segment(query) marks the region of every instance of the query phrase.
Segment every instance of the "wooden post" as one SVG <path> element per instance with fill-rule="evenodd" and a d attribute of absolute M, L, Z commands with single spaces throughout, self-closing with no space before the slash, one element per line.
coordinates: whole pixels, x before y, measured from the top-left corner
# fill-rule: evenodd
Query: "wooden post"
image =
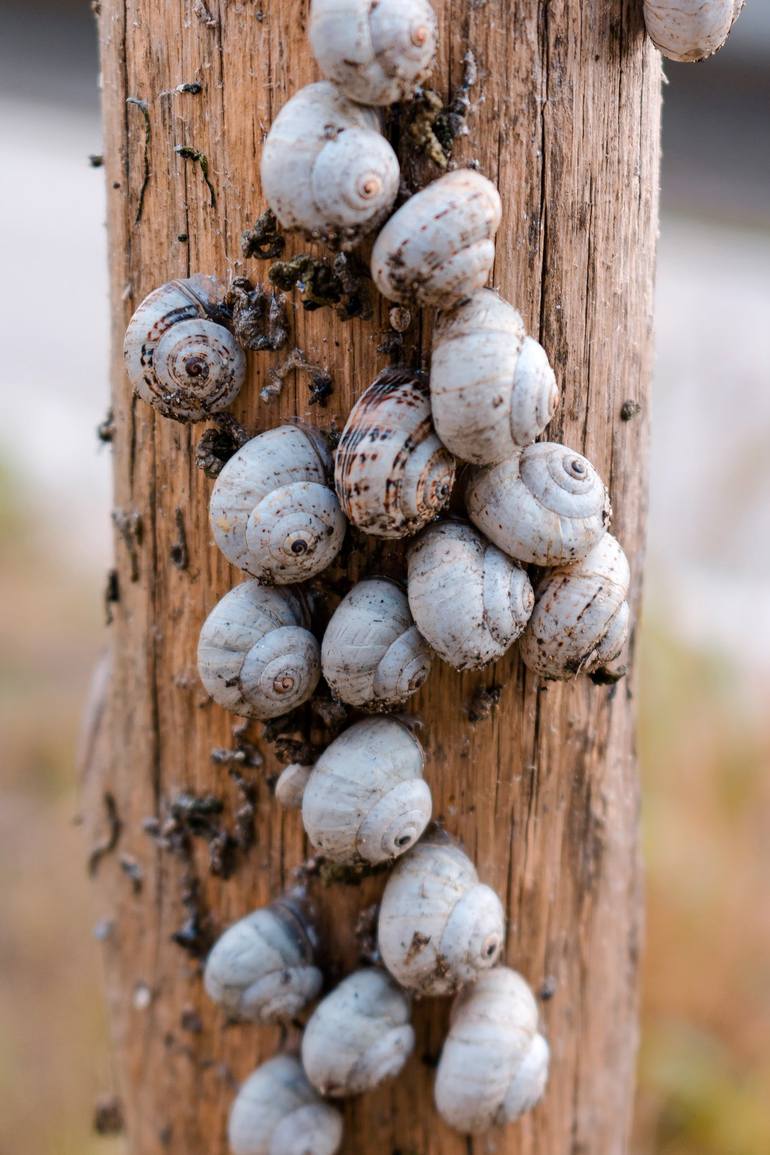
<path fill-rule="evenodd" d="M 101 0 L 100 21 L 112 294 L 116 563 L 109 757 L 95 759 L 89 778 L 91 837 L 103 838 L 112 804 L 116 850 L 96 862 L 110 1005 L 120 1084 L 132 1155 L 224 1153 L 226 1116 L 237 1082 L 282 1041 L 278 1030 L 225 1025 L 202 991 L 198 958 L 208 935 L 280 892 L 306 854 L 299 817 L 282 811 L 271 795 L 270 777 L 280 765 L 258 726 L 234 738 L 232 718 L 206 700 L 195 671 L 196 639 L 204 615 L 237 578 L 212 545 L 206 517 L 211 484 L 194 462 L 201 430 L 166 421 L 132 396 L 122 368 L 122 337 L 129 315 L 147 292 L 170 278 L 197 271 L 266 281 L 266 262 L 241 258 L 240 234 L 264 210 L 258 175 L 261 143 L 275 113 L 300 86 L 318 76 L 306 39 L 308 0 L 178 0 Z M 468 1142 L 441 1125 L 432 1106 L 433 1069 L 446 1025 L 446 1000 L 417 1006 L 417 1051 L 397 1083 L 348 1105 L 344 1151 L 348 1155 L 451 1155 L 494 1150 L 500 1155 L 618 1155 L 625 1150 L 633 1095 L 641 911 L 633 674 L 615 686 L 540 684 L 513 655 L 487 671 L 459 676 L 438 662 L 413 709 L 422 718 L 436 812 L 503 898 L 509 917 L 507 958 L 538 990 L 554 1060 L 547 1098 L 533 1114 L 494 1139 Z M 433 84 L 444 98 L 459 83 L 469 49 L 478 65 L 466 135 L 456 139 L 454 161 L 475 164 L 500 187 L 504 210 L 492 283 L 518 307 L 552 359 L 564 398 L 549 434 L 586 453 L 611 486 L 616 532 L 632 561 L 636 607 L 643 560 L 653 273 L 657 215 L 661 64 L 643 32 L 641 4 L 624 0 L 435 0 L 442 40 Z M 329 428 L 388 360 L 378 349 L 389 324 L 381 301 L 372 320 L 341 320 L 328 308 L 306 313 L 294 295 L 291 342 L 332 372 L 336 388 L 327 408 L 310 407 L 306 377 L 291 374 L 277 402 L 259 400 L 268 369 L 286 354 L 256 354 L 234 414 L 253 433 L 295 414 Z M 331 974 L 355 963 L 357 913 L 376 900 L 381 878 L 358 883 L 316 880 Z M 225 811 L 210 817 L 210 840 L 186 832 L 184 792 L 221 799 Z M 501 687 L 498 705 L 474 723 L 468 708 L 480 690 Z M 251 803 L 231 770 L 253 785 L 254 846 L 241 849 Z M 230 763 L 217 749 L 234 750 L 248 738 L 266 760 L 254 769 L 249 746 Z M 424 159 L 415 166 L 425 180 L 440 171 Z M 288 254 L 308 248 L 292 238 Z"/>

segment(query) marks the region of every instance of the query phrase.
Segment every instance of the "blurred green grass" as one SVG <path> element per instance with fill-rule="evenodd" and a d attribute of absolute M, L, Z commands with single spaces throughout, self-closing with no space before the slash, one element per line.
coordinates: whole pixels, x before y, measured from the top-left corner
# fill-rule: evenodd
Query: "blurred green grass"
<path fill-rule="evenodd" d="M 643 835 L 647 874 L 647 939 L 644 968 L 643 1031 L 634 1155 L 766 1155 L 770 1150 L 770 982 L 770 923 L 766 895 L 770 850 L 769 722 L 758 705 L 767 687 L 755 685 L 718 655 L 678 644 L 656 602 L 653 573 L 641 654 L 640 752 L 643 770 Z M 7 458 L 0 462 L 0 589 L 6 608 L 0 638 L 4 660 L 0 688 L 0 763 L 3 768 L 4 803 L 0 823 L 0 886 L 5 897 L 0 939 L 2 1041 L 0 1045 L 0 1155 L 118 1155 L 121 1141 L 96 1137 L 91 1125 L 97 1097 L 113 1092 L 97 943 L 90 932 L 96 917 L 84 869 L 84 839 L 75 824 L 78 802 L 73 757 L 83 697 L 103 639 L 102 574 L 75 571 L 64 552 L 51 559 L 44 510 L 31 504 L 22 478 Z"/>

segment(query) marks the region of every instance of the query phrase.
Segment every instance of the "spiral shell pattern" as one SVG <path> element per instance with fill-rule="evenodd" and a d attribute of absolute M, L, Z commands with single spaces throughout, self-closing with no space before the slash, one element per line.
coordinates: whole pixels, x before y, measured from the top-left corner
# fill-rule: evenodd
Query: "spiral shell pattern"
<path fill-rule="evenodd" d="M 396 720 L 380 718 L 361 721 L 346 729 L 321 755 L 305 787 L 302 802 L 303 823 L 312 845 L 332 861 L 348 863 L 363 861 L 372 863 L 385 862 L 406 852 L 423 833 L 431 814 L 431 793 L 422 776 L 424 758 L 421 745 L 404 724 Z"/>
<path fill-rule="evenodd" d="M 568 564 L 585 556 L 606 532 L 611 518 L 611 508 L 606 487 L 589 461 L 574 451 L 558 443 L 542 442 L 528 447 L 499 464 L 473 469 L 466 490 L 466 504 L 469 518 L 490 540 L 511 557 L 521 562 L 544 566 Z"/>
<path fill-rule="evenodd" d="M 342 509 L 351 522 L 369 534 L 387 538 L 399 538 L 414 533 L 439 514 L 448 501 L 454 481 L 454 460 L 440 442 L 433 429 L 427 385 L 419 375 L 407 369 L 396 368 L 383 371 L 353 406 L 337 449 L 335 463 L 335 487 Z"/>
<path fill-rule="evenodd" d="M 408 601 L 417 629 L 438 655 L 456 669 L 477 669 L 500 658 L 522 632 L 532 612 L 534 597 L 530 580 L 522 567 L 490 543 L 470 525 L 457 520 L 445 520 L 431 525 L 417 538 L 408 553 Z"/>
<path fill-rule="evenodd" d="M 264 587 L 254 580 L 240 584 L 226 594 L 210 613 L 201 630 L 198 648 L 198 670 L 206 690 L 219 705 L 237 714 L 264 720 L 286 714 L 312 696 L 320 676 L 320 650 L 316 640 L 306 627 L 307 615 L 301 597 L 287 590 Z"/>
<path fill-rule="evenodd" d="M 626 600 L 630 582 L 630 571 L 626 555 L 615 538 L 607 532 L 585 558 L 571 565 L 548 570 L 541 579 L 536 589 L 534 610 L 520 644 L 520 653 L 528 668 L 546 679 L 565 679 L 583 673 L 591 674 L 612 662 L 620 655 L 627 639 L 629 624 L 629 608 Z"/>
<path fill-rule="evenodd" d="M 435 14 L 428 0 L 312 0 L 309 33 L 312 51 L 324 75 L 339 85 L 347 97 L 363 104 L 384 105 L 409 99 L 431 71 L 436 51 L 437 25 Z"/>
<path fill-rule="evenodd" d="M 390 218 L 377 237 L 372 253 L 371 270 L 377 288 L 389 300 L 406 303 L 414 299 L 419 305 L 450 309 L 483 286 L 491 271 L 495 255 L 494 238 L 501 219 L 501 202 L 496 186 L 472 169 L 457 169 L 439 178 L 414 195 Z"/>
<path fill-rule="evenodd" d="M 332 468 L 331 458 L 321 435 L 309 426 L 283 425 L 252 438 L 224 465 L 211 494 L 210 521 L 216 543 L 228 560 L 258 580 L 282 585 L 311 578 L 327 567 L 338 553 L 344 538 L 346 522 L 330 484 Z"/>
<path fill-rule="evenodd" d="M 306 236 L 349 248 L 384 221 L 394 203 L 399 183 L 399 168 L 395 154 L 381 132 L 378 114 L 373 110 L 352 102 L 328 80 L 305 86 L 282 107 L 270 130 L 263 149 L 261 167 L 262 187 L 269 205 L 284 228 L 301 230 Z"/>
<path fill-rule="evenodd" d="M 382 579 L 367 579 L 356 584 L 340 603 L 329 622 L 322 641 L 322 672 L 336 697 L 351 705 L 367 709 L 387 709 L 399 705 L 420 688 L 430 672 L 431 651 L 416 629 L 406 596 L 395 583 Z"/>
<path fill-rule="evenodd" d="M 246 375 L 245 354 L 230 331 L 215 320 L 222 298 L 222 290 L 215 278 L 196 275 L 187 279 L 169 282 L 150 293 L 133 314 L 124 338 L 124 356 L 127 374 L 137 394 L 166 417 L 179 421 L 198 422 L 227 407 L 238 394 Z"/>

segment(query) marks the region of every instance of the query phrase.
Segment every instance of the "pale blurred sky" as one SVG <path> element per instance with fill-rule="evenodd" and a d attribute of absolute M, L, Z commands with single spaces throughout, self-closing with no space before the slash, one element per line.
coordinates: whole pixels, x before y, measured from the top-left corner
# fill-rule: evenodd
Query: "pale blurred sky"
<path fill-rule="evenodd" d="M 766 579 L 770 558 L 770 142 L 768 131 L 770 5 L 751 0 L 726 49 L 711 63 L 695 66 L 667 65 L 662 219 L 657 288 L 657 337 L 648 598 L 688 640 L 742 652 L 744 658 L 770 669 L 770 598 Z M 109 451 L 97 445 L 95 429 L 108 407 L 108 323 L 103 171 L 89 167 L 88 154 L 101 152 L 93 34 L 85 5 L 44 10 L 35 4 L 8 11 L 0 52 L 0 127 L 5 178 L 0 182 L 0 243 L 4 273 L 0 283 L 0 315 L 7 337 L 1 372 L 0 452 L 50 516 L 46 532 L 56 535 L 63 557 L 89 570 L 109 564 Z"/>

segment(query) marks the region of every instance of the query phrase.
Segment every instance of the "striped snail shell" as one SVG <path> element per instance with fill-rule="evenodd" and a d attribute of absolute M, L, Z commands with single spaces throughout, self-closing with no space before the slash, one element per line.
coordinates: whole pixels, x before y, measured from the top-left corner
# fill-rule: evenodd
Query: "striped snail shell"
<path fill-rule="evenodd" d="M 480 533 L 467 523 L 452 519 L 439 521 L 422 532 L 408 551 L 408 601 L 417 629 L 439 656 L 456 669 L 477 669 L 500 658 L 522 632 L 532 611 L 534 597 L 530 580 L 522 567 L 486 540 Z"/>
<path fill-rule="evenodd" d="M 532 991 L 520 974 L 506 967 L 498 967 L 479 976 L 477 982 L 459 993 L 453 1005 L 449 1032 L 441 1053 L 435 1081 L 435 1101 L 439 1113 L 450 1126 L 463 1134 L 478 1134 L 513 1121 L 536 1104 L 543 1095 L 548 1075 L 549 1049 L 546 1040 L 538 1030 L 538 1009 Z"/>
<path fill-rule="evenodd" d="M 322 985 L 322 974 L 314 964 L 313 932 L 308 923 L 302 905 L 287 896 L 253 912 L 228 927 L 214 945 L 207 959 L 204 975 L 204 984 L 209 997 L 235 1018 L 261 1023 L 292 1020 L 319 992 Z"/>
<path fill-rule="evenodd" d="M 630 611 L 626 599 L 630 582 L 630 569 L 625 553 L 615 538 L 607 532 L 585 558 L 571 565 L 554 568 L 545 572 L 536 588 L 534 610 L 520 644 L 520 654 L 528 668 L 543 677 L 551 679 L 566 679 L 582 673 L 592 674 L 609 665 L 620 655 L 628 636 Z"/>
<path fill-rule="evenodd" d="M 332 460 L 321 435 L 311 427 L 287 424 L 271 429 L 248 441 L 226 462 L 215 483 L 210 500 L 210 522 L 217 545 L 230 562 L 261 581 L 280 585 L 310 579 L 329 565 L 342 545 L 346 523 L 334 492 L 329 486 L 332 470 Z"/>
<path fill-rule="evenodd" d="M 648 34 L 661 53 L 670 59 L 681 62 L 693 62 L 703 60 L 712 55 L 724 45 L 735 21 L 743 8 L 744 0 L 644 0 L 644 16 Z"/>
<path fill-rule="evenodd" d="M 203 685 L 215 702 L 236 714 L 265 720 L 285 714 L 309 699 L 320 677 L 320 650 L 317 641 L 307 628 L 307 611 L 300 595 L 285 589 L 265 587 L 253 580 L 242 583 L 227 593 L 213 609 L 202 627 L 198 648 L 198 668 Z"/>
<path fill-rule="evenodd" d="M 300 230 L 309 237 L 349 248 L 378 226 L 390 212 L 399 187 L 399 165 L 393 149 L 381 133 L 378 112 L 352 102 L 330 81 L 319 81 L 300 89 L 279 112 L 264 144 L 261 166 L 262 188 L 269 205 L 284 228 Z"/>
<path fill-rule="evenodd" d="M 150 293 L 141 303 L 131 318 L 124 338 L 124 356 L 127 374 L 136 393 L 166 417 L 183 422 L 198 422 L 224 409 L 235 399 L 246 377 L 246 361 L 244 352 L 231 332 L 216 320 L 223 296 L 223 289 L 214 277 L 196 275 L 189 278 L 171 281 Z"/>
<path fill-rule="evenodd" d="M 395 583 L 384 579 L 366 579 L 356 584 L 342 600 L 330 620 L 322 641 L 322 672 L 334 695 L 350 705 L 368 709 L 387 709 L 402 703 L 422 685 L 430 671 L 431 657 L 429 648 L 418 632 L 411 615 L 406 595 Z"/>
<path fill-rule="evenodd" d="M 334 740 L 318 760 L 304 790 L 302 805 L 303 824 L 311 843 L 321 853 L 334 862 L 349 863 L 363 860 L 372 863 L 384 862 L 403 854 L 422 834 L 431 816 L 431 793 L 422 776 L 424 760 L 422 747 L 405 724 L 395 719 L 373 718 L 355 723 Z"/>
<path fill-rule="evenodd" d="M 451 993 L 464 984 L 474 982 L 482 971 L 494 966 L 502 950 L 504 939 L 504 915 L 499 898 L 491 888 L 480 883 L 474 865 L 458 846 L 431 838 L 421 842 L 396 863 L 386 884 L 380 907 L 378 926 L 378 945 L 384 965 L 400 985 L 421 995 L 437 996 Z"/>
<path fill-rule="evenodd" d="M 589 461 L 576 452 L 558 443 L 543 442 L 529 446 L 499 464 L 472 469 L 466 492 L 466 508 L 471 521 L 504 552 L 521 562 L 544 566 L 568 564 L 585 556 L 608 529 L 611 516 L 609 496 L 603 482 Z"/>
<path fill-rule="evenodd" d="M 552 418 L 560 398 L 554 375 L 542 346 L 526 334 L 519 312 L 490 289 L 479 290 L 452 311 L 439 313 L 434 330 L 430 383 L 433 418 L 438 435 L 450 451 L 463 460 L 478 464 L 497 463 L 536 439 Z"/>
<path fill-rule="evenodd" d="M 334 1155 L 342 1140 L 342 1118 L 337 1109 L 324 1102 L 309 1082 L 298 1059 L 289 1055 L 279 1055 L 262 1064 L 243 1083 L 231 1108 L 228 1125 L 228 1142 L 233 1155 Z"/>
<path fill-rule="evenodd" d="M 428 0 L 312 0 L 309 33 L 312 51 L 324 75 L 336 83 L 350 99 L 369 105 L 385 105 L 409 99 L 431 71 L 436 51 L 437 29 L 435 14 Z"/>
<path fill-rule="evenodd" d="M 490 181 L 472 169 L 457 169 L 439 178 L 411 197 L 385 224 L 374 245 L 371 264 L 372 275 L 378 289 L 389 300 L 406 303 L 414 298 L 419 305 L 450 309 L 485 284 L 492 267 L 495 253 L 494 238 L 501 219 L 501 203 L 498 191 Z"/>
<path fill-rule="evenodd" d="M 419 373 L 403 368 L 385 369 L 366 390 L 352 408 L 337 448 L 335 462 L 335 486 L 343 512 L 354 525 L 372 535 L 387 538 L 400 538 L 416 532 L 439 514 L 449 499 L 454 481 L 455 461 L 437 438 L 432 425 L 428 387 Z"/>
<path fill-rule="evenodd" d="M 323 1095 L 338 1097 L 363 1093 L 398 1075 L 414 1047 L 415 1035 L 410 1023 L 410 1000 L 385 972 L 375 968 L 365 968 L 352 973 L 319 1003 L 304 1030 L 302 1044 L 302 1062 L 310 1082 Z"/>

